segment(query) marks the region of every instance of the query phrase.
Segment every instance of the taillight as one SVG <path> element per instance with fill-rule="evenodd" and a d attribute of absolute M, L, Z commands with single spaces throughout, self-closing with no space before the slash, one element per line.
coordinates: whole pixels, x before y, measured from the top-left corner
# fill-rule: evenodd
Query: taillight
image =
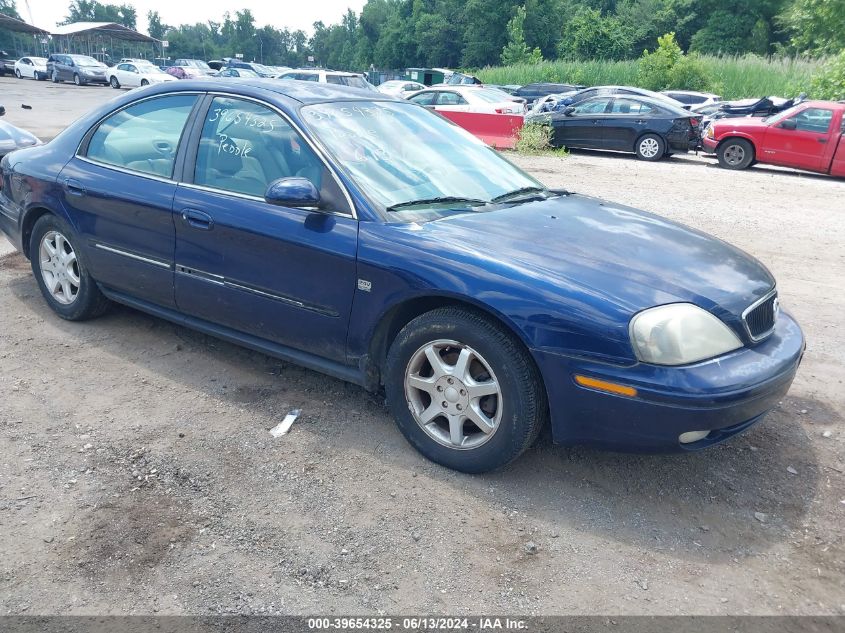
<path fill-rule="evenodd" d="M 690 124 L 694 127 L 696 127 L 699 125 L 700 121 L 699 119 L 695 118 L 691 118 L 690 120 Z"/>

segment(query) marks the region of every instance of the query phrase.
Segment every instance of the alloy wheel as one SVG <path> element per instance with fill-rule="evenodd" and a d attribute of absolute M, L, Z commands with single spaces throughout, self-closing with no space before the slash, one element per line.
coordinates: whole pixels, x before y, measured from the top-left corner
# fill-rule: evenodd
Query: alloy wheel
<path fill-rule="evenodd" d="M 474 349 L 453 340 L 436 340 L 421 347 L 410 357 L 405 374 L 405 396 L 414 419 L 427 435 L 440 444 L 453 449 L 474 449 L 488 442 L 500 426 L 503 402 L 500 384 L 488 362 Z"/>
<path fill-rule="evenodd" d="M 656 157 L 660 149 L 660 145 L 656 139 L 649 137 L 642 140 L 639 147 L 641 155 L 645 158 L 650 159 Z"/>
<path fill-rule="evenodd" d="M 733 144 L 726 148 L 723 155 L 726 163 L 732 166 L 740 165 L 745 159 L 746 154 L 744 148 L 738 144 Z"/>
<path fill-rule="evenodd" d="M 81 283 L 79 265 L 76 254 L 69 241 L 60 233 L 56 231 L 48 231 L 41 239 L 39 253 L 40 270 L 45 286 L 54 300 L 63 305 L 69 305 L 75 301 L 78 295 Z"/>

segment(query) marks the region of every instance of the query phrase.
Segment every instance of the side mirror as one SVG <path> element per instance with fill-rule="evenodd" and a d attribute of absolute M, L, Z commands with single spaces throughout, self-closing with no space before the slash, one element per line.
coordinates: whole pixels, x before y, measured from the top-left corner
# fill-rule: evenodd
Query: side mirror
<path fill-rule="evenodd" d="M 265 193 L 265 201 L 270 204 L 294 208 L 315 207 L 319 206 L 320 200 L 319 192 L 311 181 L 302 177 L 289 177 L 276 180 L 270 183 Z"/>
<path fill-rule="evenodd" d="M 789 130 L 795 130 L 797 127 L 797 122 L 793 119 L 786 119 L 780 123 L 779 127 Z"/>
<path fill-rule="evenodd" d="M 574 113 L 576 109 L 574 106 L 568 106 L 563 110 L 563 114 L 566 116 L 572 116 Z"/>

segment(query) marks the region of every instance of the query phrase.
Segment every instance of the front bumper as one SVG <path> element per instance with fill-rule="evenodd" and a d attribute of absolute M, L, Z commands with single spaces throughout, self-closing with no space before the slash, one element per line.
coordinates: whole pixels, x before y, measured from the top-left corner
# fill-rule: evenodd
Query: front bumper
<path fill-rule="evenodd" d="M 97 83 L 108 84 L 109 80 L 106 75 L 91 75 L 83 73 L 82 72 L 81 76 L 84 81 L 88 83 Z"/>
<path fill-rule="evenodd" d="M 791 385 L 805 348 L 804 337 L 796 321 L 782 310 L 772 335 L 755 347 L 745 347 L 721 357 L 682 367 L 665 367 L 640 363 L 626 368 L 571 358 L 535 350 L 534 355 L 545 378 L 555 441 L 566 444 L 586 444 L 614 450 L 660 452 L 697 450 L 723 441 L 755 424 L 782 399 Z M 573 379 L 578 374 L 637 388 L 637 397 L 620 396 L 580 386 Z M 679 435 L 693 431 L 711 431 L 704 439 L 688 444 L 679 442 Z"/>
<path fill-rule="evenodd" d="M 706 153 L 715 154 L 718 146 L 718 142 L 714 139 L 706 137 L 703 137 L 701 143 L 702 150 Z"/>

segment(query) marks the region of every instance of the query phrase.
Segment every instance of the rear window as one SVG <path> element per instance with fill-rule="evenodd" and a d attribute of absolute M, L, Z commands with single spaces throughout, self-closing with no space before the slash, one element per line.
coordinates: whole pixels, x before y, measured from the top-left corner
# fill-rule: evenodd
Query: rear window
<path fill-rule="evenodd" d="M 339 75 L 327 74 L 326 77 L 327 83 L 338 85 L 343 85 L 358 88 L 365 88 L 368 86 L 362 77 L 355 75 Z"/>

